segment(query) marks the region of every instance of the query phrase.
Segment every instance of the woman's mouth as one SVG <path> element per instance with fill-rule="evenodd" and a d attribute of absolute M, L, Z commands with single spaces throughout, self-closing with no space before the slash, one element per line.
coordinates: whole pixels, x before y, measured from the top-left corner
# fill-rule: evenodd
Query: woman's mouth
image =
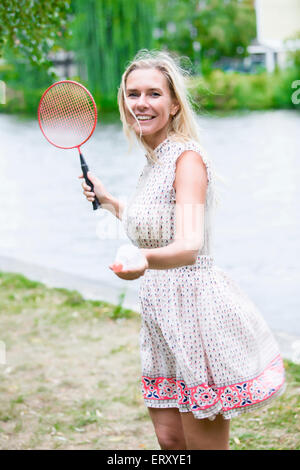
<path fill-rule="evenodd" d="M 140 121 L 149 121 L 153 119 L 154 119 L 155 116 L 143 115 L 136 115 L 137 119 Z"/>

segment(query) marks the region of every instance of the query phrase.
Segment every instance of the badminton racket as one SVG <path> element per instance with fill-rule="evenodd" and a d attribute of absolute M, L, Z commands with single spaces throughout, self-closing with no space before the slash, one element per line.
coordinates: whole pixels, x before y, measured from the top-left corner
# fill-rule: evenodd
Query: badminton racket
<path fill-rule="evenodd" d="M 89 169 L 80 148 L 92 135 L 95 129 L 97 121 L 97 110 L 95 102 L 90 92 L 82 84 L 69 80 L 62 80 L 51 85 L 43 94 L 40 101 L 38 109 L 38 119 L 41 130 L 46 139 L 53 145 L 62 149 L 67 149 L 78 148 L 81 167 L 85 181 L 91 187 L 91 191 L 94 191 L 94 186 L 87 176 Z M 101 205 L 96 197 L 92 203 L 94 211 Z"/>

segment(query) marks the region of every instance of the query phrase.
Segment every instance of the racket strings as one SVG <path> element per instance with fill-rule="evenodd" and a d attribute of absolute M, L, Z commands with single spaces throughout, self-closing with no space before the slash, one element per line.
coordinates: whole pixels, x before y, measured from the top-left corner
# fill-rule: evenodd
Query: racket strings
<path fill-rule="evenodd" d="M 75 89 L 71 90 L 68 86 L 66 91 L 62 90 L 56 89 L 46 95 L 41 108 L 43 122 L 51 125 L 74 124 L 77 126 L 86 127 L 87 121 L 94 122 L 94 113 L 91 101 L 85 93 Z M 62 86 L 61 88 L 67 88 Z"/>
<path fill-rule="evenodd" d="M 57 120 L 62 120 L 62 124 L 65 120 L 68 124 L 71 122 L 78 124 L 82 124 L 82 117 L 85 113 L 85 118 L 90 119 L 93 123 L 94 119 L 94 114 L 91 108 L 91 104 L 85 96 L 76 96 L 74 93 L 70 96 L 58 91 L 54 96 L 49 95 L 48 100 L 44 101 L 42 109 L 44 122 L 45 121 L 51 124 L 56 124 Z"/>
<path fill-rule="evenodd" d="M 87 139 L 93 130 L 95 125 L 96 114 L 95 105 L 92 99 L 86 90 L 78 84 L 71 82 L 61 82 L 50 88 L 43 98 L 40 107 L 40 115 L 41 125 L 46 136 L 56 145 L 68 148 L 78 145 Z"/>

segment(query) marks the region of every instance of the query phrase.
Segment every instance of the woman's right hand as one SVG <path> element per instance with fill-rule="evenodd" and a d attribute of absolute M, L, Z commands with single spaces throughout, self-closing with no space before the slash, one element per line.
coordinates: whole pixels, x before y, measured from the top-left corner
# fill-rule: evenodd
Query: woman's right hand
<path fill-rule="evenodd" d="M 96 196 L 100 204 L 104 204 L 109 202 L 109 194 L 100 180 L 89 171 L 87 174 L 88 178 L 94 186 L 94 190 L 92 192 L 91 188 L 85 181 L 83 174 L 82 174 L 77 178 L 82 179 L 83 179 L 82 185 L 83 191 L 83 193 L 86 197 L 88 201 L 93 202 Z"/>

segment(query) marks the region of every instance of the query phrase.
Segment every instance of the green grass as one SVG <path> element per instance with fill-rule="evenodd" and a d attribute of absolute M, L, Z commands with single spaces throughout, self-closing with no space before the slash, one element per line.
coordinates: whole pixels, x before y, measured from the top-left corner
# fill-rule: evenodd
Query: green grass
<path fill-rule="evenodd" d="M 300 381 L 300 365 L 284 360 L 287 380 L 287 387 L 285 393 L 280 397 L 274 400 L 272 405 L 255 412 L 242 415 L 236 419 L 232 420 L 231 443 L 231 448 L 243 450 L 250 449 L 265 450 L 263 449 L 274 450 L 300 450 Z"/>
<path fill-rule="evenodd" d="M 124 294 L 120 294 L 119 305 L 99 301 L 85 300 L 78 292 L 65 289 L 49 288 L 38 282 L 32 281 L 19 274 L 0 273 L 0 304 L 1 340 L 6 346 L 6 364 L 0 364 L 0 449 L 159 449 L 150 418 L 142 400 L 139 387 L 140 366 L 138 337 L 141 319 L 137 313 L 123 308 Z M 232 420 L 230 444 L 232 450 L 267 449 L 300 449 L 300 366 L 286 360 L 287 389 L 285 393 L 266 408 L 242 415 Z"/>

